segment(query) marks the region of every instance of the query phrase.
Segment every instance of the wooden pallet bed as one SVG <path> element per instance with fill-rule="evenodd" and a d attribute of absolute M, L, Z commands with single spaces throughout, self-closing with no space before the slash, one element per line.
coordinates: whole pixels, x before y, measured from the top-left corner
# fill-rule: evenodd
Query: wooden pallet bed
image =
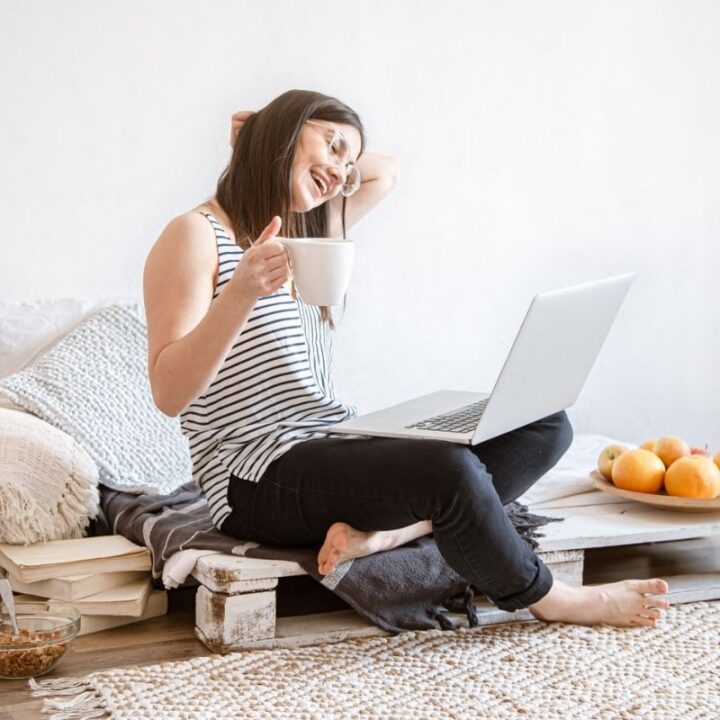
<path fill-rule="evenodd" d="M 684 513 L 658 509 L 633 502 L 605 502 L 562 508 L 530 508 L 565 520 L 543 527 L 538 553 L 557 578 L 571 584 L 607 582 L 627 577 L 663 576 L 670 585 L 669 598 L 672 604 L 720 598 L 720 542 L 720 513 Z M 196 601 L 196 636 L 211 650 L 222 653 L 240 649 L 277 647 L 328 642 L 387 634 L 351 610 L 346 610 L 299 617 L 277 618 L 276 613 L 276 592 L 279 578 L 305 574 L 297 563 L 246 558 L 219 554 L 201 557 L 193 573 L 199 584 Z M 528 609 L 509 613 L 499 609 L 490 602 L 477 603 L 480 625 L 534 620 Z M 602 551 L 613 560 L 593 566 L 591 578 L 584 570 L 586 554 Z M 616 551 L 610 557 L 606 550 Z"/>

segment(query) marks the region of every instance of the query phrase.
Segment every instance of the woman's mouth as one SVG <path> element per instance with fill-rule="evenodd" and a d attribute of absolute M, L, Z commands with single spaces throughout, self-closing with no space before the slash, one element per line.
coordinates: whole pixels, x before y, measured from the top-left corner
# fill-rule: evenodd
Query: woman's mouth
<path fill-rule="evenodd" d="M 321 176 L 313 172 L 310 172 L 312 183 L 318 196 L 321 197 L 326 194 L 328 188 L 325 179 Z"/>

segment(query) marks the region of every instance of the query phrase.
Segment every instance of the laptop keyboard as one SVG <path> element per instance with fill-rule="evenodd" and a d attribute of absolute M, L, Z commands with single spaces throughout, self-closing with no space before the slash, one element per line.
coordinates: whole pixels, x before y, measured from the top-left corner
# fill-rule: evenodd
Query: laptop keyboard
<path fill-rule="evenodd" d="M 484 399 L 462 407 L 456 410 L 429 418 L 407 426 L 405 428 L 461 433 L 467 433 L 475 429 L 485 409 L 489 398 Z"/>

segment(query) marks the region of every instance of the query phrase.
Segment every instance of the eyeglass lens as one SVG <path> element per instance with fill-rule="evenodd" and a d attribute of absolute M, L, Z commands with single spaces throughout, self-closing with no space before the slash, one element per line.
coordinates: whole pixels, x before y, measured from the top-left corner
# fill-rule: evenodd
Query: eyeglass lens
<path fill-rule="evenodd" d="M 340 192 L 345 196 L 353 194 L 359 187 L 360 183 L 360 173 L 355 163 L 350 160 L 351 152 L 348 143 L 344 136 L 335 131 L 330 145 L 330 149 L 337 163 L 345 168 L 345 181 Z"/>

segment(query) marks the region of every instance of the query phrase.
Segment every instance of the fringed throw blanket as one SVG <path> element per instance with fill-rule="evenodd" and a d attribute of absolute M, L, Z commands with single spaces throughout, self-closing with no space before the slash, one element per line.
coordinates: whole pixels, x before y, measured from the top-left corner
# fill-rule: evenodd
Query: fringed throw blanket
<path fill-rule="evenodd" d="M 297 548 L 275 547 L 240 541 L 218 531 L 211 522 L 207 504 L 199 488 L 194 483 L 187 483 L 169 495 L 138 495 L 102 488 L 101 504 L 107 526 L 99 530 L 120 534 L 151 549 L 153 561 L 152 575 L 159 583 L 165 562 L 174 554 L 187 549 L 207 550 L 256 558 L 295 561 L 313 577 L 339 596 L 361 615 L 387 632 L 400 632 L 405 630 L 454 629 L 458 625 L 445 615 L 449 612 L 466 612 L 470 628 L 477 622 L 473 588 L 449 566 L 439 552 L 433 537 L 426 536 L 392 550 L 340 563 L 332 574 L 324 576 L 317 572 L 317 547 Z M 506 506 L 505 510 L 517 531 L 533 548 L 537 547 L 538 528 L 557 519 L 531 514 L 525 505 L 515 502 Z"/>

